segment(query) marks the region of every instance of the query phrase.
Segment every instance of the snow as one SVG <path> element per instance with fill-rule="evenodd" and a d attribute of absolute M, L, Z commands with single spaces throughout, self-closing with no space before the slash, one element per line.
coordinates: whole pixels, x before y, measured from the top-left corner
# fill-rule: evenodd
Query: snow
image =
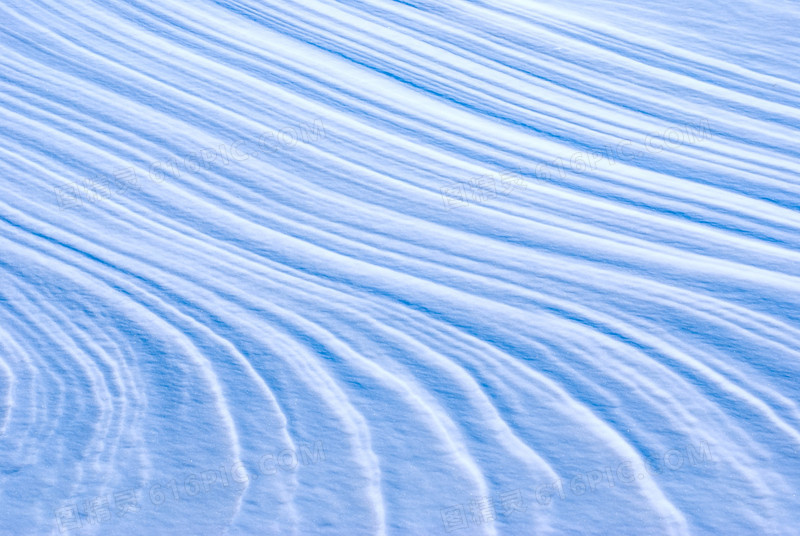
<path fill-rule="evenodd" d="M 6 0 L 0 14 L 0 534 L 109 535 L 590 535 L 800 534 L 800 150 L 800 73 L 796 65 L 800 5 L 789 2 L 606 2 L 301 0 L 294 2 L 151 0 Z"/>

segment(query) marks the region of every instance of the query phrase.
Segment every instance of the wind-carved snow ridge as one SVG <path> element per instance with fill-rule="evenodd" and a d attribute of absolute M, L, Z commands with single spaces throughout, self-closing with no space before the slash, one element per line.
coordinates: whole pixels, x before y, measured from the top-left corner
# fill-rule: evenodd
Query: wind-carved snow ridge
<path fill-rule="evenodd" d="M 0 12 L 0 535 L 247 535 L 800 534 L 800 174 L 800 83 L 797 63 L 800 6 L 789 2 L 605 2 L 301 0 L 297 2 L 8 0 Z"/>

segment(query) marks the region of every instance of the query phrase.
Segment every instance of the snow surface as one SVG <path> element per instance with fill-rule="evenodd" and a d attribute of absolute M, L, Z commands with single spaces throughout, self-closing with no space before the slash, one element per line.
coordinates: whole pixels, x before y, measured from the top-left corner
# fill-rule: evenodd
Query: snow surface
<path fill-rule="evenodd" d="M 0 14 L 0 535 L 564 535 L 800 535 L 800 180 L 800 3 L 786 0 L 676 1 L 251 0 L 3 0 Z"/>

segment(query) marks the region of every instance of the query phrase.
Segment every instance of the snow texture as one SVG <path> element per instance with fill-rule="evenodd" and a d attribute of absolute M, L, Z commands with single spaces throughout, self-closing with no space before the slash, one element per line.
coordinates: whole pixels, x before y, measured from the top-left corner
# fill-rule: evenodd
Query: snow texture
<path fill-rule="evenodd" d="M 4 0 L 0 5 L 0 535 L 796 535 L 800 534 L 800 144 L 800 3 L 787 0 L 676 1 L 514 0 Z"/>

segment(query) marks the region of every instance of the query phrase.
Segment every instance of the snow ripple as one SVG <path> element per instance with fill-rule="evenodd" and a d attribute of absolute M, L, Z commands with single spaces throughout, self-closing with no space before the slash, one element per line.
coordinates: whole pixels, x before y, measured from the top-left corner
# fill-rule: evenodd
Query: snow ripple
<path fill-rule="evenodd" d="M 684 3 L 465 1 L 97 1 L 9 0 L 0 7 L 0 449 L 1 534 L 800 534 L 800 389 L 800 157 L 800 81 L 795 63 L 799 6 L 785 2 Z"/>

